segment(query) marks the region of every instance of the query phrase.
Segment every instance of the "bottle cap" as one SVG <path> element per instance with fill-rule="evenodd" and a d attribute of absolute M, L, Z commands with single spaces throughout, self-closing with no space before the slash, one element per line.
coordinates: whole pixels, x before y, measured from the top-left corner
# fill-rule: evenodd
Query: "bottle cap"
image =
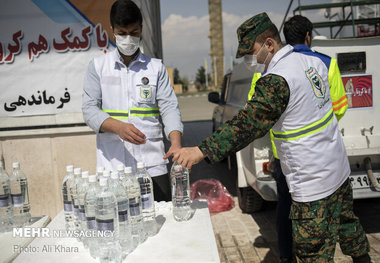
<path fill-rule="evenodd" d="M 14 162 L 13 164 L 12 162 L 12 167 L 15 168 L 20 168 L 20 163 L 18 162 Z"/>
<path fill-rule="evenodd" d="M 67 165 L 66 168 L 66 172 L 73 172 L 74 168 L 74 166 L 72 165 Z"/>
<path fill-rule="evenodd" d="M 144 168 L 144 162 L 138 162 L 137 165 L 138 170 L 139 169 Z"/>
<path fill-rule="evenodd" d="M 104 170 L 103 173 L 103 177 L 104 177 L 108 178 L 110 175 L 110 171 L 108 170 Z"/>
<path fill-rule="evenodd" d="M 119 177 L 118 172 L 114 171 L 112 171 L 111 175 L 111 179 L 115 180 L 118 179 L 119 179 Z"/>
<path fill-rule="evenodd" d="M 107 182 L 108 182 L 107 178 L 102 177 L 102 178 L 99 179 L 99 185 L 102 186 L 107 186 Z"/>
<path fill-rule="evenodd" d="M 96 175 L 90 175 L 88 178 L 90 183 L 92 183 L 97 182 Z"/>
<path fill-rule="evenodd" d="M 118 164 L 117 167 L 117 171 L 123 171 L 124 169 L 124 165 L 122 164 Z"/>
<path fill-rule="evenodd" d="M 74 174 L 76 175 L 80 175 L 82 170 L 80 169 L 82 168 L 74 168 Z"/>
<path fill-rule="evenodd" d="M 100 172 L 102 172 L 106 169 L 102 166 L 98 166 L 97 169 L 98 174 Z"/>
<path fill-rule="evenodd" d="M 132 172 L 132 167 L 129 166 L 124 168 L 124 173 L 131 174 Z"/>
<path fill-rule="evenodd" d="M 86 179 L 87 178 L 89 177 L 89 171 L 83 171 L 82 174 L 82 178 Z"/>

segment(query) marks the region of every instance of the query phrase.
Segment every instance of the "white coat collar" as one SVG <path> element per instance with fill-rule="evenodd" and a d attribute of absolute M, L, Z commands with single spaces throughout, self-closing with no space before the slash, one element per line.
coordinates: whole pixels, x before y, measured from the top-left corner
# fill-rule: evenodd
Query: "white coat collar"
<path fill-rule="evenodd" d="M 268 66 L 267 71 L 268 72 L 273 69 L 273 68 L 278 62 L 279 61 L 284 57 L 293 52 L 293 47 L 290 45 L 286 45 L 277 52 L 273 57 Z"/>

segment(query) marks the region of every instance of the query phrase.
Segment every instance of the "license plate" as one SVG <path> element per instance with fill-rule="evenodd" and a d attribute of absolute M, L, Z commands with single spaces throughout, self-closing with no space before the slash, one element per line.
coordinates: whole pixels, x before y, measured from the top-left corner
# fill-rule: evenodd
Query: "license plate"
<path fill-rule="evenodd" d="M 354 176 L 350 176 L 349 179 L 351 183 L 352 188 L 354 189 L 367 188 L 371 186 L 371 187 L 373 186 L 369 179 L 367 175 L 358 175 Z M 378 175 L 376 176 L 375 177 L 376 181 L 380 184 L 380 176 Z"/>

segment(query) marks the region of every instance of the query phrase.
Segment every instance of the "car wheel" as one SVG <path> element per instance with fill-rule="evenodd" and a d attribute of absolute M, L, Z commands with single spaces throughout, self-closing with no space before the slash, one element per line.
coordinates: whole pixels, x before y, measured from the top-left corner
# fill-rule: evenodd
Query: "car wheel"
<path fill-rule="evenodd" d="M 243 213 L 252 213 L 257 212 L 263 209 L 264 201 L 264 200 L 252 187 L 248 186 L 243 188 L 237 187 L 237 194 L 239 206 Z"/>

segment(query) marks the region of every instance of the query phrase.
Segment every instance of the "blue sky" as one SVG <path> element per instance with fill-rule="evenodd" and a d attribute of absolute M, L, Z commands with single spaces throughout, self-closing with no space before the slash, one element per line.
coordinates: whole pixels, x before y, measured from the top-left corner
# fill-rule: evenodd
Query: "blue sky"
<path fill-rule="evenodd" d="M 186 76 L 191 79 L 194 79 L 197 69 L 204 64 L 204 60 L 207 59 L 209 64 L 210 58 L 208 55 L 210 46 L 210 42 L 208 37 L 209 31 L 208 4 L 208 0 L 160 0 L 163 50 L 164 63 L 169 66 L 178 68 L 181 76 Z M 253 0 L 222 0 L 224 49 L 225 59 L 225 71 L 229 68 L 236 54 L 237 44 L 236 30 L 240 24 L 253 15 L 263 12 L 267 12 L 271 19 L 279 28 L 284 17 L 287 8 L 290 2 L 289 0 L 265 0 L 261 1 Z M 323 11 L 316 10 L 311 13 L 306 13 L 310 20 L 323 21 Z M 311 4 L 317 2 L 310 0 L 302 0 L 301 4 Z M 290 11 L 290 16 L 294 8 L 298 5 L 298 1 L 294 1 L 293 5 Z M 327 0 L 321 2 L 325 3 L 331 1 Z"/>

